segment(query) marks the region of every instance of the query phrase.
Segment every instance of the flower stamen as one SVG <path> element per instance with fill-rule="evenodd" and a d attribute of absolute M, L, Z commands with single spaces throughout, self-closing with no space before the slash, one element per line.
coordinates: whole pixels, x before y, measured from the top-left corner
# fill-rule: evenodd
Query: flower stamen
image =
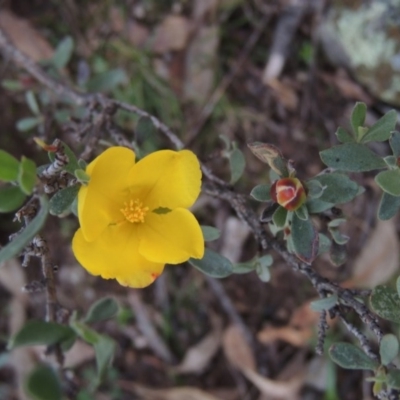
<path fill-rule="evenodd" d="M 141 200 L 135 199 L 135 200 L 131 199 L 131 200 L 124 203 L 124 207 L 120 209 L 120 210 L 126 219 L 128 221 L 132 223 L 139 223 L 137 222 L 143 223 L 146 215 L 149 209 L 148 207 L 142 205 L 144 204 L 140 201 Z"/>

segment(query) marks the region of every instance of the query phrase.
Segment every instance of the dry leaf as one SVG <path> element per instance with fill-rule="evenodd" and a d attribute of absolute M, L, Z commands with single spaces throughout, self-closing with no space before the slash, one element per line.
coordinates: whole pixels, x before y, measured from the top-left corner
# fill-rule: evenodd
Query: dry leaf
<path fill-rule="evenodd" d="M 170 369 L 171 372 L 178 373 L 188 373 L 201 374 L 209 365 L 211 360 L 219 349 L 221 343 L 222 329 L 222 322 L 214 316 L 213 321 L 214 328 L 209 334 L 198 343 L 188 349 L 181 363 L 177 366 Z"/>
<path fill-rule="evenodd" d="M 167 389 L 158 389 L 156 390 L 152 389 L 126 381 L 119 381 L 118 385 L 125 390 L 131 391 L 141 398 L 148 400 L 220 400 L 220 399 L 206 392 L 196 388 L 190 387 L 183 387 Z"/>
<path fill-rule="evenodd" d="M 153 46 L 153 51 L 160 54 L 172 51 L 181 51 L 186 47 L 191 29 L 190 21 L 186 17 L 175 15 L 168 15 L 157 28 L 155 34 Z"/>
<path fill-rule="evenodd" d="M 361 252 L 353 264 L 353 274 L 352 278 L 344 283 L 344 287 L 352 287 L 373 288 L 378 285 L 386 282 L 395 274 L 398 269 L 399 255 L 399 243 L 394 219 L 384 221 L 378 221 L 372 233 L 363 247 Z"/>
<path fill-rule="evenodd" d="M 14 14 L 3 8 L 0 13 L 0 26 L 8 35 L 17 48 L 35 61 L 38 61 L 46 59 L 50 59 L 53 55 L 53 49 L 46 39 L 27 21 L 14 15 Z"/>
<path fill-rule="evenodd" d="M 237 326 L 232 325 L 226 329 L 223 336 L 223 348 L 225 355 L 230 363 L 235 367 L 241 370 L 245 369 L 252 370 L 256 370 L 256 364 L 254 356 L 252 351 L 249 345 L 246 340 L 245 340 L 241 331 Z"/>
<path fill-rule="evenodd" d="M 280 103 L 289 110 L 293 111 L 297 109 L 298 103 L 298 97 L 296 92 L 290 84 L 282 82 L 277 79 L 271 79 L 264 83 L 270 88 L 271 88 L 273 92 L 277 98 Z"/>

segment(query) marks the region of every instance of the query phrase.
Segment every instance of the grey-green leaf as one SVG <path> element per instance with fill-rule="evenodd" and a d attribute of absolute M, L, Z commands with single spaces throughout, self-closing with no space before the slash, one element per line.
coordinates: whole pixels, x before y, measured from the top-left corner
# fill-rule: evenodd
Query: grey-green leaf
<path fill-rule="evenodd" d="M 25 324 L 10 340 L 8 347 L 10 349 L 23 346 L 44 345 L 48 346 L 68 340 L 74 337 L 75 333 L 70 327 L 56 323 L 43 321 L 37 320 L 39 321 L 30 321 Z"/>
<path fill-rule="evenodd" d="M 392 334 L 387 334 L 382 337 L 379 347 L 379 350 L 382 364 L 384 365 L 388 365 L 389 364 L 397 357 L 399 349 L 399 342 L 396 336 Z"/>
<path fill-rule="evenodd" d="M 400 323 L 400 298 L 396 290 L 386 286 L 376 286 L 373 291 L 370 298 L 371 306 L 376 313 L 382 318 L 388 320 L 398 323 Z"/>
<path fill-rule="evenodd" d="M 348 143 L 353 142 L 355 141 L 354 137 L 345 130 L 344 128 L 340 127 L 339 127 L 335 133 L 335 134 L 340 142 L 344 143 Z"/>
<path fill-rule="evenodd" d="M 385 192 L 384 191 L 379 205 L 378 215 L 379 219 L 384 220 L 388 220 L 392 218 L 398 211 L 400 207 L 400 196 L 394 196 L 389 194 Z"/>
<path fill-rule="evenodd" d="M 87 82 L 87 87 L 88 91 L 93 92 L 106 92 L 112 90 L 118 86 L 127 82 L 128 78 L 124 70 L 118 68 L 101 73 L 95 76 Z"/>
<path fill-rule="evenodd" d="M 30 373 L 25 383 L 25 388 L 31 399 L 36 400 L 60 400 L 63 398 L 62 393 L 61 384 L 57 375 L 54 370 L 50 367 L 45 365 L 39 365 L 33 369 Z"/>
<path fill-rule="evenodd" d="M 57 69 L 61 69 L 65 67 L 68 63 L 71 58 L 73 52 L 74 46 L 74 42 L 72 38 L 73 37 L 67 36 L 57 45 L 56 49 L 51 61 L 55 68 Z"/>
<path fill-rule="evenodd" d="M 20 234 L 4 247 L 0 251 L 0 266 L 5 261 L 15 256 L 20 253 L 23 248 L 29 243 L 42 227 L 46 220 L 48 213 L 48 202 L 46 197 L 42 196 L 40 199 L 41 207 L 40 211 L 23 231 L 21 234 Z"/>
<path fill-rule="evenodd" d="M 339 173 L 327 173 L 315 177 L 309 182 L 318 182 L 323 187 L 323 191 L 317 200 L 323 201 L 328 203 L 339 204 L 348 202 L 352 200 L 357 195 L 358 191 L 358 187 L 357 183 L 353 181 L 346 175 Z"/>
<path fill-rule="evenodd" d="M 260 263 L 258 263 L 256 267 L 256 272 L 258 276 L 262 282 L 269 282 L 271 277 L 270 271 L 269 267 Z"/>
<path fill-rule="evenodd" d="M 250 195 L 252 197 L 256 200 L 260 202 L 266 202 L 271 200 L 270 191 L 271 185 L 269 184 L 261 184 L 254 187 L 251 192 Z"/>
<path fill-rule="evenodd" d="M 383 191 L 393 196 L 400 196 L 400 169 L 396 169 L 392 170 L 388 170 L 380 172 L 375 178 L 376 183 L 378 184 Z"/>
<path fill-rule="evenodd" d="M 362 144 L 370 141 L 385 141 L 389 139 L 393 130 L 394 130 L 397 122 L 397 113 L 395 110 L 391 110 L 383 116 L 372 126 L 368 130 L 362 139 Z"/>
<path fill-rule="evenodd" d="M 314 260 L 318 253 L 318 248 L 319 238 L 318 233 L 312 223 L 311 219 L 305 220 L 300 219 L 296 214 L 293 214 L 291 229 L 291 234 L 293 246 L 297 257 L 307 264 L 311 264 L 313 260 Z"/>
<path fill-rule="evenodd" d="M 384 160 L 371 151 L 369 148 L 362 144 L 356 143 L 345 143 L 340 145 L 339 145 L 320 152 L 321 160 L 328 166 L 340 170 L 352 172 L 363 172 L 387 167 Z"/>
<path fill-rule="evenodd" d="M 279 206 L 273 214 L 272 217 L 272 219 L 275 225 L 280 228 L 284 227 L 286 223 L 288 212 L 285 208 Z"/>
<path fill-rule="evenodd" d="M 230 183 L 233 184 L 237 182 L 242 175 L 244 171 L 246 162 L 243 154 L 242 151 L 237 148 L 230 153 L 229 157 L 229 161 L 231 174 L 231 178 Z"/>
<path fill-rule="evenodd" d="M 358 133 L 358 128 L 363 126 L 365 121 L 366 113 L 367 108 L 365 103 L 359 102 L 357 102 L 352 111 L 351 118 L 351 125 L 356 138 Z"/>
<path fill-rule="evenodd" d="M 340 342 L 334 344 L 330 347 L 329 352 L 331 359 L 337 364 L 343 368 L 348 369 L 375 370 L 378 366 L 378 363 L 367 356 L 362 350 L 355 346 L 349 343 Z"/>
<path fill-rule="evenodd" d="M 233 273 L 233 266 L 231 262 L 226 258 L 219 254 L 209 249 L 206 249 L 203 259 L 197 259 L 191 258 L 188 260 L 190 264 L 205 274 L 215 278 L 223 278 L 228 276 Z"/>
<path fill-rule="evenodd" d="M 318 199 L 308 199 L 306 203 L 308 210 L 310 214 L 317 214 L 330 209 L 335 206 L 334 205 L 333 203 L 326 202 L 321 200 L 317 198 Z"/>
<path fill-rule="evenodd" d="M 27 196 L 21 191 L 19 187 L 13 186 L 7 186 L 9 185 L 0 187 L 0 213 L 5 213 L 13 211 L 21 206 L 24 202 Z"/>
<path fill-rule="evenodd" d="M 43 121 L 41 116 L 39 117 L 29 117 L 21 119 L 17 121 L 16 126 L 17 130 L 21 131 L 22 132 L 28 131 L 32 129 L 38 125 Z"/>
<path fill-rule="evenodd" d="M 110 297 L 106 297 L 99 300 L 91 306 L 85 318 L 84 322 L 88 323 L 92 323 L 105 320 L 112 318 L 118 314 L 119 308 L 118 302 L 114 298 Z"/>
<path fill-rule="evenodd" d="M 107 370 L 110 366 L 113 360 L 116 347 L 115 342 L 110 338 L 106 336 L 101 335 L 97 343 L 94 344 L 94 347 L 96 356 L 96 360 L 98 375 L 98 381 L 100 382 L 103 378 Z"/>
<path fill-rule="evenodd" d="M 25 95 L 27 103 L 29 107 L 33 114 L 38 115 L 40 114 L 40 110 L 36 98 L 34 94 L 30 89 L 29 91 L 27 91 Z"/>
<path fill-rule="evenodd" d="M 0 149 L 0 180 L 5 181 L 16 181 L 18 177 L 19 165 L 19 161 L 9 153 L 5 151 Z"/>
<path fill-rule="evenodd" d="M 216 240 L 220 237 L 220 233 L 219 229 L 216 228 L 211 226 L 205 226 L 201 225 L 201 229 L 203 234 L 204 240 L 204 241 L 209 242 L 207 241 L 212 241 Z"/>
<path fill-rule="evenodd" d="M 18 181 L 20 189 L 27 195 L 31 194 L 35 185 L 37 179 L 36 172 L 36 164 L 31 160 L 23 156 L 19 165 L 18 177 Z"/>
<path fill-rule="evenodd" d="M 335 294 L 328 297 L 319 299 L 314 301 L 310 303 L 310 308 L 315 311 L 319 312 L 324 310 L 328 310 L 333 307 L 337 304 L 338 298 L 337 294 Z"/>
<path fill-rule="evenodd" d="M 77 184 L 76 185 L 70 186 L 60 190 L 53 195 L 49 202 L 49 210 L 52 215 L 59 215 L 69 210 L 71 205 L 77 196 L 81 185 Z"/>
<path fill-rule="evenodd" d="M 390 146 L 395 157 L 399 157 L 400 155 L 400 132 L 394 131 L 389 141 Z"/>
<path fill-rule="evenodd" d="M 397 370 L 392 370 L 388 371 L 387 378 L 387 384 L 392 388 L 396 389 L 400 389 L 400 370 L 396 369 Z"/>

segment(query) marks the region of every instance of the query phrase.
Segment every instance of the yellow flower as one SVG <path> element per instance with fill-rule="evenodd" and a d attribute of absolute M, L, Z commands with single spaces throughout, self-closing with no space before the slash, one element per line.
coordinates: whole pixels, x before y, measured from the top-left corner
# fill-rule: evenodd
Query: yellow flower
<path fill-rule="evenodd" d="M 99 275 L 106 279 L 115 279 L 124 286 L 137 287 L 145 287 L 152 283 L 163 271 L 165 263 L 174 264 L 182 263 L 190 258 L 202 258 L 204 254 L 204 241 L 201 229 L 195 217 L 187 208 L 193 204 L 199 195 L 201 186 L 201 170 L 196 156 L 188 150 L 179 151 L 163 150 L 152 153 L 135 164 L 135 152 L 123 147 L 113 147 L 108 149 L 87 166 L 86 172 L 90 178 L 88 184 L 81 187 L 78 196 L 78 214 L 80 226 L 73 239 L 72 248 L 77 259 L 92 275 Z"/>

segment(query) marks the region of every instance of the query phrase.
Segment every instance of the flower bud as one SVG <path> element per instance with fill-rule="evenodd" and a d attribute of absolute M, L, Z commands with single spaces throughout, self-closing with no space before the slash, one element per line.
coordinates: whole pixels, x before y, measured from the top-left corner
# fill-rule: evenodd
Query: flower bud
<path fill-rule="evenodd" d="M 306 193 L 304 188 L 300 180 L 296 178 L 283 178 L 274 182 L 270 190 L 270 194 L 272 199 L 281 206 L 290 211 L 294 211 L 298 209 L 306 200 Z"/>

